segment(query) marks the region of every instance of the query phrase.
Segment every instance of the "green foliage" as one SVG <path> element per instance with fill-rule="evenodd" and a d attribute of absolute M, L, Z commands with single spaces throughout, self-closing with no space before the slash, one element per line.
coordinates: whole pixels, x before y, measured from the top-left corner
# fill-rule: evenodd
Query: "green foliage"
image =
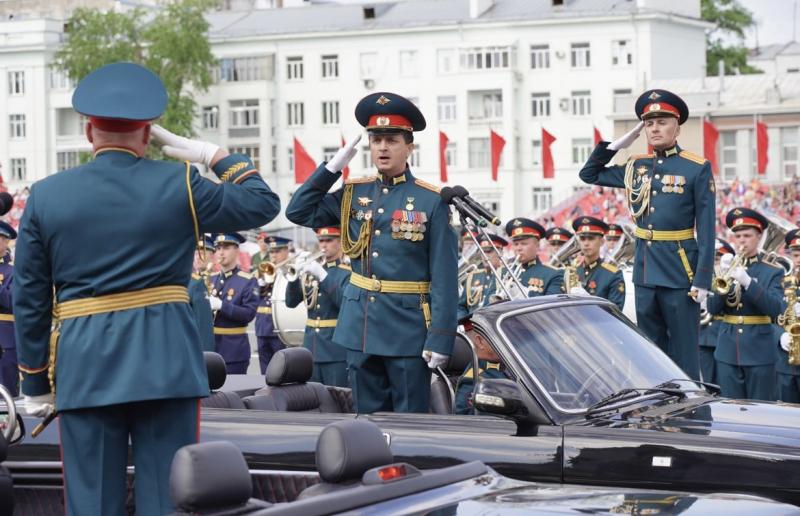
<path fill-rule="evenodd" d="M 747 64 L 747 49 L 744 45 L 745 30 L 755 24 L 751 12 L 739 4 L 738 0 L 701 0 L 701 19 L 714 23 L 715 27 L 710 30 L 706 37 L 707 45 L 707 75 L 717 74 L 719 61 L 723 62 L 726 76 L 733 74 L 738 70 L 742 74 L 759 73 L 760 70 Z M 728 42 L 733 39 L 733 43 Z"/>

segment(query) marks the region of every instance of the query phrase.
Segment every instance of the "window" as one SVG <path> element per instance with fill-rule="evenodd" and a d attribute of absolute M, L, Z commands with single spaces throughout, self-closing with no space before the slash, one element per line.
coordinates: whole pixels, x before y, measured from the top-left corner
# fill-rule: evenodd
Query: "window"
<path fill-rule="evenodd" d="M 335 125 L 339 124 L 339 101 L 323 101 L 322 104 L 322 119 L 323 125 Z"/>
<path fill-rule="evenodd" d="M 456 53 L 455 49 L 439 49 L 437 52 L 437 69 L 439 74 L 449 74 L 457 72 L 456 65 Z"/>
<path fill-rule="evenodd" d="M 65 72 L 62 72 L 58 70 L 52 68 L 49 70 L 50 88 L 53 89 L 70 89 L 74 88 L 74 82 L 68 78 Z"/>
<path fill-rule="evenodd" d="M 10 114 L 9 117 L 9 134 L 11 139 L 24 139 L 26 136 L 26 114 Z"/>
<path fill-rule="evenodd" d="M 438 120 L 441 122 L 452 122 L 456 121 L 456 96 L 439 96 L 437 99 L 437 104 Z"/>
<path fill-rule="evenodd" d="M 360 73 L 362 79 L 371 79 L 376 76 L 378 55 L 376 52 L 368 52 L 366 53 L 361 53 L 360 58 Z"/>
<path fill-rule="evenodd" d="M 338 78 L 339 76 L 338 55 L 324 55 L 321 57 L 322 73 L 322 78 Z"/>
<path fill-rule="evenodd" d="M 445 148 L 445 162 L 448 167 L 456 167 L 457 165 L 456 143 L 449 142 Z"/>
<path fill-rule="evenodd" d="M 254 144 L 247 144 L 239 146 L 235 146 L 229 147 L 229 152 L 232 154 L 244 154 L 250 158 L 254 166 L 257 170 L 260 169 L 260 148 L 258 144 L 252 143 Z"/>
<path fill-rule="evenodd" d="M 511 47 L 477 47 L 473 48 L 462 49 L 460 57 L 460 66 L 462 70 L 506 69 L 511 66 Z"/>
<path fill-rule="evenodd" d="M 781 149 L 781 167 L 784 179 L 792 179 L 800 175 L 800 154 L 798 150 L 800 146 L 800 128 L 795 127 L 784 127 L 780 129 Z"/>
<path fill-rule="evenodd" d="M 571 46 L 571 68 L 586 68 L 590 67 L 590 47 L 589 43 L 573 43 Z"/>
<path fill-rule="evenodd" d="M 79 137 L 84 134 L 86 121 L 86 117 L 77 113 L 71 108 L 56 108 L 56 128 L 58 137 Z"/>
<path fill-rule="evenodd" d="M 573 164 L 581 164 L 586 163 L 587 160 L 592 151 L 592 139 L 572 139 L 572 160 Z"/>
<path fill-rule="evenodd" d="M 490 168 L 490 159 L 489 138 L 471 138 L 468 140 L 469 150 L 469 168 Z"/>
<path fill-rule="evenodd" d="M 730 131 L 720 131 L 720 151 L 721 162 L 720 166 L 721 170 L 722 180 L 727 181 L 733 180 L 737 175 L 737 164 L 738 160 L 737 143 L 737 132 L 734 130 Z"/>
<path fill-rule="evenodd" d="M 542 149 L 541 144 L 541 140 L 533 140 L 532 145 L 532 165 L 536 166 L 540 165 L 541 161 Z"/>
<path fill-rule="evenodd" d="M 269 56 L 249 57 L 225 58 L 220 59 L 219 64 L 219 81 L 230 82 L 243 82 L 250 81 L 269 80 L 273 79 L 274 73 L 274 56 L 270 55 Z"/>
<path fill-rule="evenodd" d="M 291 102 L 287 104 L 287 125 L 290 127 L 296 127 L 304 125 L 304 104 L 301 102 Z"/>
<path fill-rule="evenodd" d="M 203 106 L 202 109 L 202 129 L 218 129 L 218 120 L 219 110 L 217 106 Z"/>
<path fill-rule="evenodd" d="M 550 68 L 550 58 L 549 47 L 548 43 L 543 45 L 531 45 L 530 49 L 531 69 L 545 69 Z"/>
<path fill-rule="evenodd" d="M 400 51 L 399 60 L 399 75 L 402 77 L 416 77 L 418 74 L 418 51 Z"/>
<path fill-rule="evenodd" d="M 26 180 L 26 158 L 11 158 L 10 161 L 11 176 L 11 180 L 20 181 Z"/>
<path fill-rule="evenodd" d="M 630 40 L 612 40 L 611 61 L 612 66 L 627 66 L 632 65 L 632 49 Z"/>
<path fill-rule="evenodd" d="M 369 146 L 363 146 L 361 150 L 362 164 L 362 169 L 368 170 L 372 167 L 371 154 Z"/>
<path fill-rule="evenodd" d="M 534 212 L 544 212 L 552 207 L 552 187 L 533 187 L 532 192 L 532 208 Z"/>
<path fill-rule="evenodd" d="M 332 159 L 339 149 L 338 147 L 324 147 L 323 150 L 323 161 L 328 162 Z"/>
<path fill-rule="evenodd" d="M 501 118 L 503 114 L 503 100 L 501 91 L 490 91 L 480 92 L 469 92 L 469 116 L 470 120 L 480 121 L 495 120 Z"/>
<path fill-rule="evenodd" d="M 532 117 L 536 118 L 549 117 L 550 115 L 550 93 L 532 93 L 531 95 Z"/>
<path fill-rule="evenodd" d="M 571 94 L 571 113 L 575 116 L 583 116 L 591 114 L 591 93 L 588 91 L 573 91 Z"/>
<path fill-rule="evenodd" d="M 272 146 L 271 144 L 271 169 L 272 173 L 277 173 L 278 168 L 277 163 L 277 145 L 273 144 Z"/>
<path fill-rule="evenodd" d="M 25 91 L 25 76 L 24 71 L 8 71 L 8 87 L 9 95 L 24 95 Z"/>
<path fill-rule="evenodd" d="M 287 80 L 302 80 L 304 75 L 303 64 L 303 57 L 287 57 Z"/>
<path fill-rule="evenodd" d="M 259 122 L 259 101 L 256 99 L 249 99 L 245 100 L 233 100 L 229 102 L 230 112 L 230 128 L 236 128 L 257 127 Z"/>
<path fill-rule="evenodd" d="M 78 166 L 80 163 L 80 155 L 79 151 L 62 151 L 57 153 L 57 171 L 61 171 Z"/>
<path fill-rule="evenodd" d="M 419 144 L 415 144 L 414 148 L 410 156 L 409 161 L 409 165 L 416 168 L 420 166 L 420 148 Z"/>

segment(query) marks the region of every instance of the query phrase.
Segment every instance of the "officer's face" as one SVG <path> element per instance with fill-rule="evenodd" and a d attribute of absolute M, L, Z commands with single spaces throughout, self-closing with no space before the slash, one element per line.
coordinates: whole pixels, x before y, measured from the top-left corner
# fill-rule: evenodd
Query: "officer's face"
<path fill-rule="evenodd" d="M 532 237 L 528 237 L 526 238 L 520 238 L 513 241 L 513 249 L 515 254 L 520 262 L 528 262 L 536 258 L 539 248 L 539 239 Z"/>
<path fill-rule="evenodd" d="M 281 247 L 283 248 L 271 249 L 269 252 L 270 261 L 275 264 L 284 261 L 288 258 L 289 251 L 287 247 Z"/>
<path fill-rule="evenodd" d="M 734 232 L 734 239 L 736 248 L 740 250 L 747 257 L 754 256 L 757 252 L 759 242 L 762 234 L 754 228 L 744 228 Z"/>
<path fill-rule="evenodd" d="M 239 249 L 238 245 L 231 243 L 221 243 L 217 245 L 216 252 L 216 257 L 218 262 L 223 269 L 227 271 L 235 267 L 238 263 L 238 259 Z"/>
<path fill-rule="evenodd" d="M 268 249 L 268 245 L 263 239 L 259 239 L 258 242 L 259 249 L 262 254 L 267 253 Z"/>
<path fill-rule="evenodd" d="M 328 238 L 324 239 L 320 239 L 319 244 L 320 250 L 323 252 L 326 259 L 330 260 L 338 258 L 340 254 L 341 246 L 340 240 L 337 238 Z"/>
<path fill-rule="evenodd" d="M 585 258 L 593 261 L 599 254 L 600 247 L 602 247 L 603 239 L 600 235 L 588 234 L 578 236 L 581 251 Z"/>
<path fill-rule="evenodd" d="M 9 244 L 9 240 L 8 238 L 4 236 L 0 236 L 0 257 L 2 257 L 7 252 Z"/>
<path fill-rule="evenodd" d="M 371 157 L 374 164 L 382 175 L 392 177 L 401 174 L 405 169 L 409 157 L 414 147 L 413 143 L 407 145 L 401 133 L 390 133 L 388 134 L 370 134 L 369 138 Z"/>
<path fill-rule="evenodd" d="M 548 242 L 553 252 L 558 251 L 565 243 L 565 242 L 558 240 L 552 240 Z"/>
<path fill-rule="evenodd" d="M 791 259 L 794 265 L 795 271 L 796 274 L 799 269 L 800 271 L 800 250 L 796 250 L 794 249 L 790 251 L 790 253 Z"/>
<path fill-rule="evenodd" d="M 482 246 L 482 248 L 487 257 L 489 262 L 494 268 L 498 268 L 501 264 L 500 258 L 498 254 L 493 247 L 489 246 Z M 481 254 L 481 259 L 484 265 L 488 267 L 488 264 Z"/>
<path fill-rule="evenodd" d="M 680 131 L 680 127 L 677 118 L 670 116 L 665 117 L 658 117 L 645 120 L 645 129 L 648 142 L 654 149 L 661 150 L 674 146 Z"/>

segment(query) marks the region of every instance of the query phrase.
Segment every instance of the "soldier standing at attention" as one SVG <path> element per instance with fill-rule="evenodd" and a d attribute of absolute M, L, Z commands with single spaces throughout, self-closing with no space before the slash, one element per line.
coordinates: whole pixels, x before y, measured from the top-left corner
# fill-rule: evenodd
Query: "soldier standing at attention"
<path fill-rule="evenodd" d="M 0 359 L 0 381 L 15 398 L 19 393 L 19 375 L 18 368 L 12 300 L 13 298 L 12 291 L 14 272 L 14 267 L 8 247 L 9 241 L 17 238 L 17 232 L 6 222 L 0 220 L 0 345 L 2 349 Z"/>
<path fill-rule="evenodd" d="M 580 178 L 586 183 L 625 189 L 631 215 L 636 225 L 635 234 L 637 239 L 633 275 L 635 290 L 637 324 L 643 332 L 676 362 L 690 378 L 699 379 L 698 349 L 700 305 L 707 297 L 713 271 L 715 231 L 715 187 L 709 163 L 701 157 L 681 149 L 677 143 L 680 127 L 688 117 L 688 108 L 680 97 L 665 90 L 645 91 L 636 102 L 635 111 L 641 121 L 633 130 L 612 143 L 600 142 L 580 172 Z M 638 136 L 643 127 L 654 153 L 632 156 L 624 166 L 606 166 L 618 150 L 628 148 Z"/>
<path fill-rule="evenodd" d="M 211 143 L 179 137 L 150 123 L 164 112 L 168 96 L 160 79 L 147 69 L 133 63 L 115 63 L 96 69 L 79 82 L 72 99 L 74 110 L 88 117 L 85 132 L 94 152 L 91 162 L 47 177 L 33 185 L 20 224 L 14 287 L 17 345 L 26 412 L 44 418 L 57 408 L 65 491 L 65 508 L 68 515 L 124 515 L 129 444 L 136 473 L 135 500 L 137 514 L 153 515 L 172 512 L 169 479 L 174 451 L 198 440 L 200 398 L 208 395 L 208 381 L 188 291 L 194 249 L 204 231 L 237 230 L 261 226 L 276 217 L 280 208 L 279 197 L 268 188 L 247 156 L 231 154 Z M 156 161 L 144 158 L 152 134 L 165 143 L 164 153 L 185 162 Z M 205 163 L 220 179 L 220 185 L 203 178 L 190 162 Z"/>
<path fill-rule="evenodd" d="M 274 325 L 272 299 L 275 277 L 280 273 L 277 269 L 271 278 L 266 278 L 254 267 L 254 272 L 257 276 L 257 281 L 259 288 L 259 302 L 255 322 L 255 330 L 261 375 L 265 374 L 268 365 L 275 353 L 286 347 L 275 331 Z M 265 236 L 265 243 L 268 250 L 268 261 L 277 267 L 288 259 L 290 239 L 278 236 Z"/>
<path fill-rule="evenodd" d="M 564 293 L 563 286 L 563 271 L 549 265 L 542 263 L 538 256 L 540 239 L 547 233 L 542 225 L 532 220 L 524 218 L 516 218 L 508 222 L 505 229 L 512 241 L 512 246 L 518 262 L 522 264 L 522 271 L 519 278 L 523 287 L 527 287 L 528 297 L 535 297 L 539 296 Z M 517 290 L 517 286 L 512 286 L 513 290 Z"/>
<path fill-rule="evenodd" d="M 622 273 L 615 265 L 603 262 L 600 256 L 600 249 L 603 244 L 603 237 L 607 230 L 606 223 L 594 217 L 582 216 L 574 220 L 572 226 L 579 240 L 583 260 L 582 264 L 576 267 L 576 272 L 580 285 L 572 288 L 570 294 L 598 296 L 613 302 L 622 312 L 625 302 L 625 285 Z"/>
<path fill-rule="evenodd" d="M 413 132 L 423 130 L 426 125 L 423 115 L 408 99 L 392 93 L 380 92 L 368 95 L 358 103 L 355 114 L 359 123 L 367 129 L 372 160 L 380 173 L 376 176 L 346 181 L 343 189 L 327 193 L 340 176 L 340 172 L 355 154 L 359 137 L 349 142 L 327 163 L 322 163 L 312 175 L 295 193 L 286 210 L 286 217 L 294 223 L 308 227 L 340 225 L 343 252 L 351 258 L 352 273 L 345 291 L 333 341 L 347 348 L 347 360 L 356 409 L 360 413 L 387 411 L 428 413 L 431 369 L 445 364 L 454 344 L 458 296 L 457 236 L 450 224 L 450 210 L 440 197 L 438 188 L 414 177 L 406 164 L 413 150 Z"/>
<path fill-rule="evenodd" d="M 214 325 L 215 350 L 225 359 L 227 374 L 246 374 L 251 354 L 249 340 L 247 334 L 247 326 L 255 317 L 259 299 L 257 282 L 251 275 L 240 270 L 238 265 L 239 245 L 246 241 L 239 233 L 222 233 L 214 236 L 213 240 L 216 247 L 217 256 L 221 270 L 211 278 L 212 289 L 209 301 L 211 308 L 215 312 Z"/>
<path fill-rule="evenodd" d="M 213 313 L 209 302 L 210 292 L 209 292 L 211 272 L 208 265 L 213 264 L 214 246 L 210 239 L 204 237 L 198 244 L 198 250 L 194 259 L 198 269 L 192 274 L 189 286 L 190 304 L 194 313 L 200 338 L 201 347 L 203 351 L 214 351 L 213 318 Z"/>

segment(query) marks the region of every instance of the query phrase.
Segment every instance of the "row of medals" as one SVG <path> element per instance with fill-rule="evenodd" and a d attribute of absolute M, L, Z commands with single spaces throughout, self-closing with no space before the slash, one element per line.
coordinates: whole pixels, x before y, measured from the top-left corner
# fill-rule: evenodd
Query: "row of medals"
<path fill-rule="evenodd" d="M 426 229 L 427 215 L 425 212 L 413 212 L 414 207 L 411 203 L 405 205 L 406 211 L 396 210 L 393 215 L 391 225 L 393 239 L 403 239 L 413 241 L 419 241 L 423 240 Z M 406 220 L 401 220 L 398 216 L 398 211 L 400 216 L 417 219 L 416 221 Z"/>

